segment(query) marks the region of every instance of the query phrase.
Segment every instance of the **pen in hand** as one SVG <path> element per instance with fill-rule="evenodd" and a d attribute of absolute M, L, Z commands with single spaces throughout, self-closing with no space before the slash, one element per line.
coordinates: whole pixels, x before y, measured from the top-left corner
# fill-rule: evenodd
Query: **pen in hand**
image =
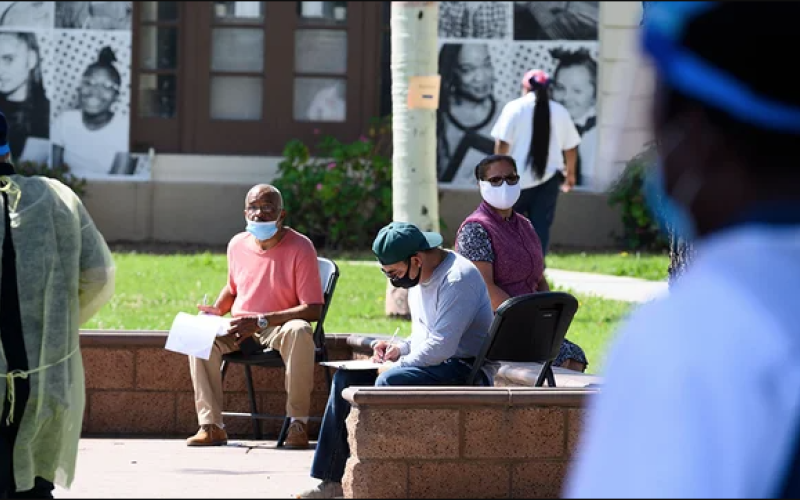
<path fill-rule="evenodd" d="M 399 327 L 397 327 L 389 342 L 383 352 L 381 356 L 381 362 L 385 361 L 386 352 L 391 345 L 393 345 L 393 343 L 399 331 Z"/>

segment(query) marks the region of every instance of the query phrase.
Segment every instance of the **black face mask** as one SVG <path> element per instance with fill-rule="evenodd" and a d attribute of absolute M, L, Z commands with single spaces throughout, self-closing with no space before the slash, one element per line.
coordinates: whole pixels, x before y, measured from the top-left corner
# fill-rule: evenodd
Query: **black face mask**
<path fill-rule="evenodd" d="M 407 289 L 415 286 L 419 283 L 421 276 L 421 266 L 418 272 L 417 277 L 413 279 L 409 278 L 409 275 L 411 267 L 411 259 L 409 258 L 407 262 L 407 270 L 405 274 L 401 277 L 389 279 L 392 285 L 397 288 L 403 288 Z"/>

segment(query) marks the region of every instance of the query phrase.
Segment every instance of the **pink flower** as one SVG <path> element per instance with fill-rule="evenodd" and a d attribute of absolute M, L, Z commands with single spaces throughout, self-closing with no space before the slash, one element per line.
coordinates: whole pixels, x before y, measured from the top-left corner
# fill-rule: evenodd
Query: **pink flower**
<path fill-rule="evenodd" d="M 321 191 L 323 189 L 323 185 L 320 183 L 319 182 L 316 186 L 316 190 L 319 191 Z"/>
<path fill-rule="evenodd" d="M 319 135 L 321 131 L 319 130 L 321 129 L 316 128 L 313 130 L 313 134 L 315 135 Z"/>
<path fill-rule="evenodd" d="M 369 140 L 368 138 L 362 135 L 363 136 L 360 136 L 359 140 L 362 142 L 368 142 Z"/>
<path fill-rule="evenodd" d="M 328 164 L 327 167 L 328 170 L 332 170 L 336 168 L 336 163 L 334 162 L 332 162 Z"/>

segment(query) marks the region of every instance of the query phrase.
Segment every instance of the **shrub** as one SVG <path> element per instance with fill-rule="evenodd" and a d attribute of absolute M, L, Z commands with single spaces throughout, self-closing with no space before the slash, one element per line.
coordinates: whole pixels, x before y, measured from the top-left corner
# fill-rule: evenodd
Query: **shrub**
<path fill-rule="evenodd" d="M 278 178 L 272 183 L 282 192 L 289 225 L 309 237 L 318 248 L 346 250 L 369 248 L 376 232 L 392 218 L 391 163 L 391 118 L 373 119 L 368 134 L 351 143 L 344 143 L 330 136 L 323 137 L 312 155 L 311 149 L 299 140 L 289 141 L 283 152 L 283 158 L 278 168 Z"/>
<path fill-rule="evenodd" d="M 25 176 L 33 176 L 35 175 L 57 179 L 72 189 L 79 197 L 83 198 L 86 190 L 86 179 L 77 177 L 71 173 L 70 168 L 65 164 L 59 167 L 52 167 L 45 163 L 23 161 L 14 164 L 15 169 L 18 174 Z"/>
<path fill-rule="evenodd" d="M 623 232 L 621 239 L 623 244 L 629 249 L 638 250 L 661 251 L 669 247 L 668 240 L 663 234 L 647 205 L 642 191 L 645 169 L 655 161 L 656 154 L 654 145 L 650 144 L 644 151 L 633 158 L 627 164 L 625 170 L 610 190 L 608 201 L 611 206 L 620 206 L 622 212 Z"/>

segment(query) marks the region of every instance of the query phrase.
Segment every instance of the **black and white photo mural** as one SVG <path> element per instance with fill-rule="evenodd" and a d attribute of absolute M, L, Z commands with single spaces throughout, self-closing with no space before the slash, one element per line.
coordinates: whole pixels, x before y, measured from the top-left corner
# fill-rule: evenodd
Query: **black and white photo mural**
<path fill-rule="evenodd" d="M 596 113 L 598 66 L 598 2 L 439 2 L 439 71 L 442 81 L 439 109 L 437 113 L 437 171 L 441 187 L 474 189 L 474 166 L 484 156 L 493 153 L 494 142 L 490 132 L 505 103 L 522 96 L 521 77 L 530 69 L 542 69 L 551 76 L 551 98 L 564 106 L 569 112 L 581 136 L 578 163 L 578 188 L 593 189 L 597 142 L 597 122 Z"/>
<path fill-rule="evenodd" d="M 129 134 L 132 1 L 106 2 L 0 2 L 0 111 L 6 114 L 10 125 L 10 144 L 14 160 L 69 166 L 74 175 L 88 179 L 122 179 L 149 178 L 149 168 L 144 159 L 129 154 Z"/>

